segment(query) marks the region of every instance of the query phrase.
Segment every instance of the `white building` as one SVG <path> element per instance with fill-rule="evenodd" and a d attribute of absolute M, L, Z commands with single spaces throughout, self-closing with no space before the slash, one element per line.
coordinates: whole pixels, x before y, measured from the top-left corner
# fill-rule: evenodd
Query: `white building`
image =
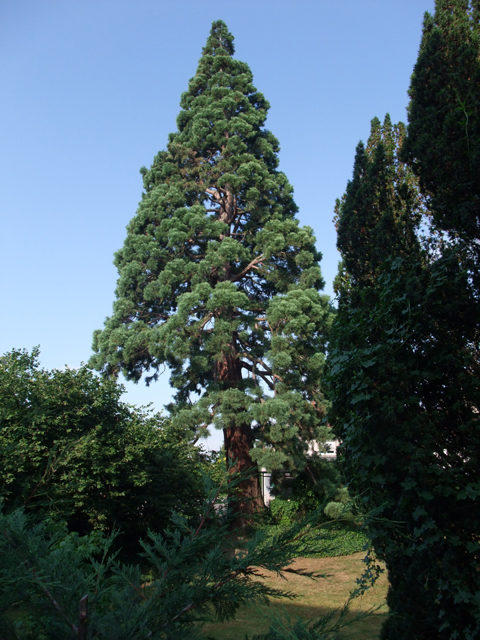
<path fill-rule="evenodd" d="M 339 444 L 339 440 L 332 440 L 325 443 L 328 451 L 319 453 L 319 446 L 317 442 L 313 441 L 309 444 L 308 453 L 310 455 L 317 452 L 322 458 L 331 459 L 336 459 L 336 451 Z M 274 497 L 271 494 L 271 474 L 264 469 L 261 469 L 260 475 L 261 489 L 266 507 Z"/>

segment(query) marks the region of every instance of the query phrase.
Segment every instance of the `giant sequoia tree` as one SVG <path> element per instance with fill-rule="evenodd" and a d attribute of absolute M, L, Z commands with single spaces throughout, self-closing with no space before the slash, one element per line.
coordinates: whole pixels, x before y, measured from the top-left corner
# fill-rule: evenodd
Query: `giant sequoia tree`
<path fill-rule="evenodd" d="M 177 132 L 170 135 L 166 150 L 158 153 L 150 170 L 143 169 L 144 191 L 137 213 L 128 226 L 126 242 L 114 259 L 120 274 L 113 314 L 106 322 L 104 330 L 95 332 L 92 364 L 107 375 L 122 373 L 136 382 L 148 371 L 147 382 L 155 380 L 166 365 L 171 371 L 171 385 L 178 391 L 170 408 L 174 423 L 203 435 L 210 424 L 224 430 L 225 446 L 230 462 L 236 461 L 235 469 L 252 469 L 252 477 L 241 485 L 246 499 L 238 507 L 245 514 L 261 501 L 254 461 L 271 468 L 302 467 L 309 439 L 325 440 L 324 401 L 320 386 L 326 335 L 331 313 L 327 297 L 317 294 L 323 284 L 312 229 L 299 226 L 291 188 L 285 175 L 277 170 L 279 145 L 275 137 L 263 127 L 269 106 L 262 94 L 256 91 L 248 65 L 233 59 L 233 38 L 222 21 L 214 22 L 196 72 L 182 98 Z"/>

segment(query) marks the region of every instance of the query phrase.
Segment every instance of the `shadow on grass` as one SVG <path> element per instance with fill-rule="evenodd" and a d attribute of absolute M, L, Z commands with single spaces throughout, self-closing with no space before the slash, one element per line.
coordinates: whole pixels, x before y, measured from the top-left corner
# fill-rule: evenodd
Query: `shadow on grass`
<path fill-rule="evenodd" d="M 269 630 L 271 615 L 274 611 L 278 613 L 285 612 L 292 623 L 299 617 L 304 621 L 315 621 L 320 617 L 328 614 L 335 610 L 334 608 L 306 606 L 299 603 L 282 601 L 273 603 L 269 606 L 263 606 L 243 608 L 238 612 L 235 620 L 225 623 L 216 623 L 205 625 L 203 630 L 205 634 L 216 640 L 245 640 L 245 633 L 250 638 L 255 634 L 264 633 Z M 358 621 L 354 621 L 343 630 L 341 637 L 358 640 L 378 640 L 381 627 L 387 616 L 386 612 L 378 611 Z M 353 619 L 357 614 L 365 612 L 364 608 L 358 609 L 351 607 L 347 620 Z"/>
<path fill-rule="evenodd" d="M 216 640 L 244 640 L 247 633 L 250 638 L 255 634 L 264 633 L 269 629 L 272 613 L 285 614 L 290 617 L 292 624 L 298 618 L 307 621 L 316 621 L 321 617 L 341 609 L 365 567 L 363 560 L 365 553 L 361 552 L 353 555 L 321 558 L 298 558 L 293 563 L 293 567 L 297 569 L 303 568 L 323 576 L 313 580 L 300 575 L 286 574 L 286 580 L 269 571 L 262 571 L 263 579 L 272 586 L 289 591 L 296 596 L 293 600 L 280 599 L 271 601 L 269 606 L 256 606 L 242 607 L 238 612 L 235 620 L 227 623 L 210 623 L 203 628 L 206 633 Z M 373 588 L 367 590 L 365 594 L 352 601 L 347 621 L 360 614 L 383 605 L 377 612 L 354 622 L 343 630 L 343 637 L 358 640 L 378 640 L 381 626 L 387 615 L 385 601 L 388 585 L 387 574 L 383 573 Z"/>

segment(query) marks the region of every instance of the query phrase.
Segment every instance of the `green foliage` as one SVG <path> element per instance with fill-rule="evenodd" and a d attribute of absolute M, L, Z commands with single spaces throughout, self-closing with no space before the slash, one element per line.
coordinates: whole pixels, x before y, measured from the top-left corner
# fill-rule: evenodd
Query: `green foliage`
<path fill-rule="evenodd" d="M 320 551 L 309 555 L 312 557 L 328 557 L 345 556 L 367 550 L 371 543 L 369 538 L 362 532 L 343 526 L 341 522 L 339 525 L 319 530 L 324 542 L 324 548 Z"/>
<path fill-rule="evenodd" d="M 480 162 L 480 28 L 479 21 L 480 9 L 477 0 L 436 0 L 434 15 L 426 14 L 419 54 L 414 68 L 409 91 L 410 96 L 408 133 L 403 154 L 419 178 L 422 189 L 428 197 L 430 210 L 439 228 L 469 243 L 480 238 L 480 181 L 478 169 Z"/>
<path fill-rule="evenodd" d="M 209 484 L 198 523 L 194 526 L 182 515 L 173 515 L 170 529 L 163 535 L 150 532 L 147 542 L 143 542 L 142 565 L 149 567 L 148 582 L 138 565 L 120 565 L 110 553 L 114 534 L 108 538 L 96 533 L 81 537 L 50 528 L 43 523 L 33 526 L 19 509 L 7 515 L 0 514 L 0 632 L 5 640 L 63 640 L 70 638 L 89 640 L 128 640 L 144 638 L 176 640 L 202 638 L 202 623 L 213 618 L 220 621 L 231 619 L 241 605 L 267 602 L 270 597 L 289 597 L 288 593 L 271 588 L 259 579 L 260 570 L 301 573 L 314 578 L 312 574 L 290 567 L 293 558 L 309 550 L 319 552 L 324 543 L 318 535 L 314 516 L 269 538 L 264 531 L 258 531 L 247 540 L 228 535 L 228 522 L 218 517 L 215 507 L 219 489 Z M 316 621 L 313 628 L 324 629 L 333 638 L 345 622 L 346 606 L 338 622 L 335 615 Z M 300 623 L 285 627 L 279 638 L 296 638 Z M 86 620 L 78 613 L 81 599 L 88 608 Z M 271 634 L 277 626 L 273 621 Z"/>
<path fill-rule="evenodd" d="M 343 485 L 337 460 L 326 459 L 314 453 L 307 460 L 307 469 L 292 478 L 283 478 L 283 482 L 275 481 L 276 497 L 269 503 L 269 512 L 273 521 L 272 532 L 299 521 L 307 514 L 317 511 L 320 515 L 320 521 L 325 522 L 326 547 L 318 557 L 326 557 L 332 555 L 347 555 L 363 549 L 367 540 L 364 534 L 359 531 L 363 522 L 363 518 L 347 487 Z"/>
<path fill-rule="evenodd" d="M 305 460 L 304 469 L 296 474 L 293 478 L 278 474 L 272 475 L 276 497 L 270 504 L 271 513 L 277 523 L 284 519 L 284 513 L 288 521 L 294 519 L 294 512 L 297 519 L 323 506 L 325 515 L 330 519 L 353 517 L 351 512 L 352 500 L 347 487 L 343 485 L 338 463 L 334 460 L 322 458 L 317 452 L 308 456 Z M 287 518 L 286 513 L 291 514 Z"/>
<path fill-rule="evenodd" d="M 365 532 L 352 527 L 349 518 L 335 522 L 325 522 L 323 517 L 321 511 L 317 511 L 318 517 L 321 524 L 317 531 L 317 550 L 305 549 L 303 556 L 308 557 L 323 558 L 330 557 L 345 556 L 364 551 L 371 546 L 371 541 Z M 283 532 L 294 523 L 302 522 L 297 511 L 289 515 L 287 511 L 287 516 L 277 524 L 270 525 L 264 529 L 268 539 L 272 539 L 276 535 Z M 283 514 L 280 509 L 280 516 Z"/>
<path fill-rule="evenodd" d="M 308 457 L 308 464 L 302 472 L 297 474 L 289 484 L 291 495 L 295 500 L 299 502 L 301 511 L 304 513 L 311 511 L 326 503 L 335 502 L 339 500 L 344 504 L 344 497 L 348 495 L 348 491 L 342 484 L 342 480 L 338 463 L 336 460 L 326 459 L 317 454 Z M 347 503 L 350 498 L 346 499 Z"/>
<path fill-rule="evenodd" d="M 269 631 L 265 634 L 255 634 L 250 640 L 340 640 L 344 636 L 342 631 L 374 613 L 371 609 L 352 616 L 350 612 L 350 605 L 355 596 L 351 596 L 345 605 L 338 611 L 334 611 L 321 617 L 319 620 L 307 622 L 298 617 L 293 621 L 286 611 L 283 615 L 275 614 L 272 617 L 272 622 Z"/>
<path fill-rule="evenodd" d="M 279 496 L 270 502 L 270 508 L 271 514 L 275 522 L 284 526 L 288 526 L 299 520 L 301 516 L 300 513 L 300 503 L 295 500 L 283 498 Z"/>
<path fill-rule="evenodd" d="M 478 501 L 480 496 L 478 419 L 477 410 L 480 388 L 477 367 L 470 346 L 475 336 L 479 304 L 472 295 L 465 297 L 467 276 L 459 266 L 455 253 L 437 260 L 424 271 L 396 262 L 378 281 L 376 306 L 343 307 L 332 351 L 332 396 L 339 436 L 343 439 L 344 466 L 354 491 L 363 492 L 366 507 L 392 522 L 371 523 L 369 529 L 376 551 L 386 561 L 391 585 L 388 604 L 393 612 L 384 638 L 404 638 L 406 620 L 414 637 L 425 638 L 441 632 L 448 639 L 457 628 L 473 634 L 479 612 L 474 603 L 480 584 L 475 567 L 478 562 Z M 457 322 L 470 318 L 470 332 L 465 322 Z"/>
<path fill-rule="evenodd" d="M 345 267 L 340 283 L 339 315 L 333 330 L 329 358 L 332 410 L 330 419 L 343 443 L 340 452 L 343 469 L 355 494 L 362 496 L 366 510 L 375 511 L 368 521 L 368 532 L 378 556 L 386 561 L 390 585 L 388 600 L 390 616 L 382 631 L 383 640 L 475 638 L 480 632 L 480 578 L 477 570 L 479 559 L 480 439 L 477 419 L 480 402 L 480 371 L 477 351 L 480 313 L 475 260 L 475 240 L 450 243 L 434 227 L 428 239 L 420 241 L 420 224 L 428 231 L 429 220 L 423 217 L 425 204 L 432 207 L 433 222 L 445 230 L 445 219 L 440 224 L 433 197 L 428 191 L 425 200 L 415 196 L 416 186 L 407 167 L 403 183 L 395 169 L 398 158 L 404 158 L 399 147 L 386 163 L 376 164 L 362 151 L 356 155 L 354 178 L 336 212 L 340 246 Z M 436 20 L 449 22 L 468 2 L 437 2 Z M 402 192 L 412 189 L 411 199 L 396 198 L 373 207 L 369 194 Z M 375 136 L 375 124 L 369 143 L 374 157 L 385 142 Z M 427 143 L 418 139 L 415 127 L 409 128 L 410 145 Z M 431 19 L 427 17 L 420 59 L 424 55 Z M 433 127 L 424 132 L 433 148 L 437 143 Z M 447 174 L 449 165 L 439 155 L 435 160 Z M 461 220 L 463 204 L 459 200 L 457 213 L 450 211 Z M 413 166 L 422 180 L 422 163 Z M 389 233 L 380 232 L 386 217 Z M 434 81 L 440 83 L 446 79 L 438 75 Z M 445 186 L 437 185 L 439 195 Z M 431 100 L 430 109 L 437 109 Z"/>
<path fill-rule="evenodd" d="M 354 517 L 351 511 L 352 505 L 352 500 L 347 487 L 341 486 L 334 492 L 333 500 L 329 501 L 325 507 L 324 512 L 326 516 L 332 519 L 336 519 L 350 517 Z"/>
<path fill-rule="evenodd" d="M 7 513 L 22 505 L 29 513 L 66 522 L 71 530 L 83 533 L 93 530 L 112 531 L 114 527 L 123 529 L 118 541 L 127 549 L 151 528 L 160 531 L 167 525 L 172 510 L 181 508 L 183 513 L 192 517 L 197 514 L 202 494 L 202 484 L 199 472 L 200 451 L 160 416 L 133 409 L 120 401 L 123 388 L 112 381 L 101 380 L 87 368 L 47 371 L 39 367 L 37 348 L 30 354 L 25 351 L 11 351 L 0 358 L 0 491 Z"/>
<path fill-rule="evenodd" d="M 422 201 L 413 172 L 399 159 L 399 152 L 406 133 L 404 123 L 392 124 L 388 113 L 382 125 L 377 117 L 372 120 L 370 136 L 366 148 L 361 141 L 357 146 L 352 180 L 348 184 L 344 197 L 336 202 L 334 221 L 338 232 L 337 246 L 343 256 L 336 282 L 337 289 L 346 293 L 351 285 L 350 295 L 355 295 L 356 290 L 371 285 L 382 270 L 383 263 L 392 256 L 409 258 L 419 252 L 419 245 L 416 235 L 422 212 Z"/>
<path fill-rule="evenodd" d="M 147 382 L 157 379 L 159 370 L 168 367 L 176 397 L 170 408 L 174 426 L 204 435 L 209 425 L 226 430 L 228 462 L 251 468 L 255 462 L 270 469 L 292 469 L 301 466 L 310 440 L 325 441 L 329 437 L 324 423 L 325 401 L 321 382 L 328 329 L 333 313 L 327 297 L 317 293 L 323 285 L 312 229 L 299 226 L 292 188 L 278 167 L 279 142 L 264 126 L 269 104 L 253 85 L 249 66 L 233 58 L 233 37 L 222 20 L 214 22 L 195 75 L 182 97 L 177 132 L 170 135 L 167 148 L 156 156 L 151 169 L 142 169 L 144 192 L 137 213 L 128 226 L 125 243 L 114 259 L 119 275 L 113 312 L 103 330 L 95 332 L 91 365 L 106 375 L 115 375 L 121 371 L 136 382 L 148 371 Z"/>
<path fill-rule="evenodd" d="M 277 532 L 301 521 L 308 514 L 316 513 L 321 527 L 317 533 L 324 543 L 320 552 L 307 552 L 308 557 L 329 557 L 352 554 L 366 549 L 369 545 L 369 540 L 359 526 L 363 522 L 364 518 L 358 515 L 354 517 L 353 512 L 359 512 L 354 505 L 347 487 L 337 484 L 329 494 L 324 494 L 321 500 L 318 492 L 308 491 L 303 494 L 303 500 L 278 496 L 270 502 L 269 508 L 274 524 L 270 524 L 266 530 L 269 536 L 273 536 Z M 335 466 L 332 461 L 327 461 L 330 466 Z"/>
<path fill-rule="evenodd" d="M 201 466 L 203 473 L 209 477 L 214 484 L 221 487 L 224 485 L 225 474 L 227 471 L 226 456 L 223 444 L 219 451 L 211 451 L 202 455 L 202 462 Z M 221 491 L 224 491 L 222 487 Z"/>

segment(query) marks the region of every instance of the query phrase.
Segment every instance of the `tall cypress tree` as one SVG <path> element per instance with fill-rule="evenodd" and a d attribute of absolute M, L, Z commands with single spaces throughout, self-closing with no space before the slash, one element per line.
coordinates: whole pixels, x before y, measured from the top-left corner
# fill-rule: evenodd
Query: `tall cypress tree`
<path fill-rule="evenodd" d="M 332 409 L 330 419 L 341 442 L 340 455 L 343 470 L 354 493 L 362 497 L 367 511 L 373 511 L 380 519 L 369 519 L 369 531 L 376 553 L 387 563 L 390 585 L 388 599 L 390 614 L 381 637 L 389 640 L 435 637 L 434 601 L 424 589 L 425 579 L 432 567 L 427 553 L 420 558 L 415 530 L 420 524 L 421 504 L 426 501 L 418 495 L 435 479 L 438 463 L 432 451 L 437 425 L 429 421 L 424 409 L 419 409 L 425 371 L 421 370 L 428 326 L 423 298 L 426 294 L 425 258 L 417 236 L 422 210 L 422 202 L 412 171 L 398 159 L 406 128 L 401 124 L 392 127 L 388 116 L 382 125 L 374 118 L 368 144 L 357 147 L 352 181 L 336 207 L 337 243 L 343 259 L 343 272 L 339 288 L 339 313 L 333 329 L 329 353 Z M 428 544 L 428 530 L 420 533 Z"/>
<path fill-rule="evenodd" d="M 436 0 L 434 15 L 425 14 L 421 44 L 409 91 L 410 96 L 408 134 L 403 151 L 403 157 L 411 166 L 419 178 L 422 190 L 428 196 L 431 212 L 439 228 L 469 243 L 480 240 L 480 108 L 480 2 L 476 0 Z"/>
<path fill-rule="evenodd" d="M 251 478 L 242 484 L 243 497 L 237 508 L 246 515 L 262 502 L 255 470 L 257 462 L 271 469 L 303 466 L 309 439 L 326 439 L 321 378 L 327 329 L 332 315 L 327 296 L 318 295 L 323 285 L 312 229 L 299 226 L 290 184 L 278 167 L 278 141 L 264 126 L 269 104 L 252 84 L 252 74 L 246 64 L 234 59 L 233 37 L 222 21 L 214 22 L 195 75 L 181 98 L 181 111 L 177 119 L 178 132 L 170 134 L 167 148 L 156 156 L 151 169 L 142 169 L 144 190 L 137 213 L 128 226 L 124 247 L 114 256 L 119 275 L 113 313 L 102 330 L 94 333 L 92 365 L 109 376 L 123 372 L 127 378 L 137 381 L 148 371 L 147 383 L 156 379 L 165 364 L 171 371 L 171 385 L 177 390 L 174 402 L 169 406 L 174 424 L 190 427 L 195 434 L 204 435 L 210 424 L 223 429 L 227 455 L 236 470 L 252 469 Z"/>
<path fill-rule="evenodd" d="M 383 125 L 377 117 L 372 120 L 370 134 L 366 148 L 362 141 L 357 146 L 352 180 L 348 183 L 346 192 L 341 200 L 337 200 L 334 220 L 337 230 L 337 246 L 343 257 L 342 268 L 346 271 L 350 283 L 355 291 L 373 285 L 378 277 L 386 260 L 392 256 L 410 257 L 412 252 L 418 252 L 419 246 L 416 235 L 423 208 L 423 200 L 417 188 L 417 181 L 412 171 L 398 156 L 406 134 L 404 123 L 393 125 L 387 113 Z"/>
<path fill-rule="evenodd" d="M 436 426 L 436 456 L 443 461 L 441 475 L 433 491 L 444 499 L 435 511 L 433 500 L 424 506 L 425 512 L 417 523 L 430 528 L 430 536 L 425 536 L 427 548 L 435 530 L 439 539 L 433 554 L 430 589 L 435 596 L 432 608 L 436 615 L 438 638 L 474 638 L 480 634 L 479 578 L 480 548 L 478 539 L 480 495 L 480 435 L 478 413 L 480 402 L 480 355 L 478 347 L 480 336 L 480 178 L 478 168 L 480 160 L 480 3 L 476 0 L 436 0 L 434 15 L 425 14 L 421 45 L 411 81 L 408 131 L 402 155 L 417 175 L 432 215 L 434 228 L 440 232 L 441 242 L 437 247 L 437 258 L 430 268 L 430 286 L 424 289 L 435 291 L 437 310 L 428 323 L 430 353 L 435 354 L 425 371 L 429 379 L 422 402 L 424 411 Z M 424 303 L 419 308 L 428 316 Z"/>
<path fill-rule="evenodd" d="M 480 313 L 475 264 L 470 257 L 475 244 L 460 232 L 448 243 L 444 233 L 433 232 L 425 243 L 420 241 L 421 223 L 429 221 L 422 215 L 433 200 L 431 193 L 423 200 L 418 194 L 410 167 L 403 165 L 401 148 L 394 153 L 395 162 L 383 162 L 385 142 L 376 132 L 379 123 L 374 123 L 370 145 L 375 151 L 372 155 L 358 148 L 353 179 L 337 208 L 338 244 L 344 259 L 345 270 L 340 287 L 339 315 L 333 331 L 330 352 L 332 423 L 343 442 L 341 453 L 350 482 L 379 519 L 370 519 L 369 528 L 375 549 L 387 564 L 390 585 L 387 601 L 391 612 L 382 630 L 382 640 L 476 638 L 480 634 L 479 573 L 480 432 L 478 426 L 480 383 L 478 356 L 478 320 Z M 388 235 L 381 231 L 385 223 L 390 230 Z M 397 160 L 404 177 L 394 168 Z M 459 202 L 459 221 L 464 203 Z"/>

